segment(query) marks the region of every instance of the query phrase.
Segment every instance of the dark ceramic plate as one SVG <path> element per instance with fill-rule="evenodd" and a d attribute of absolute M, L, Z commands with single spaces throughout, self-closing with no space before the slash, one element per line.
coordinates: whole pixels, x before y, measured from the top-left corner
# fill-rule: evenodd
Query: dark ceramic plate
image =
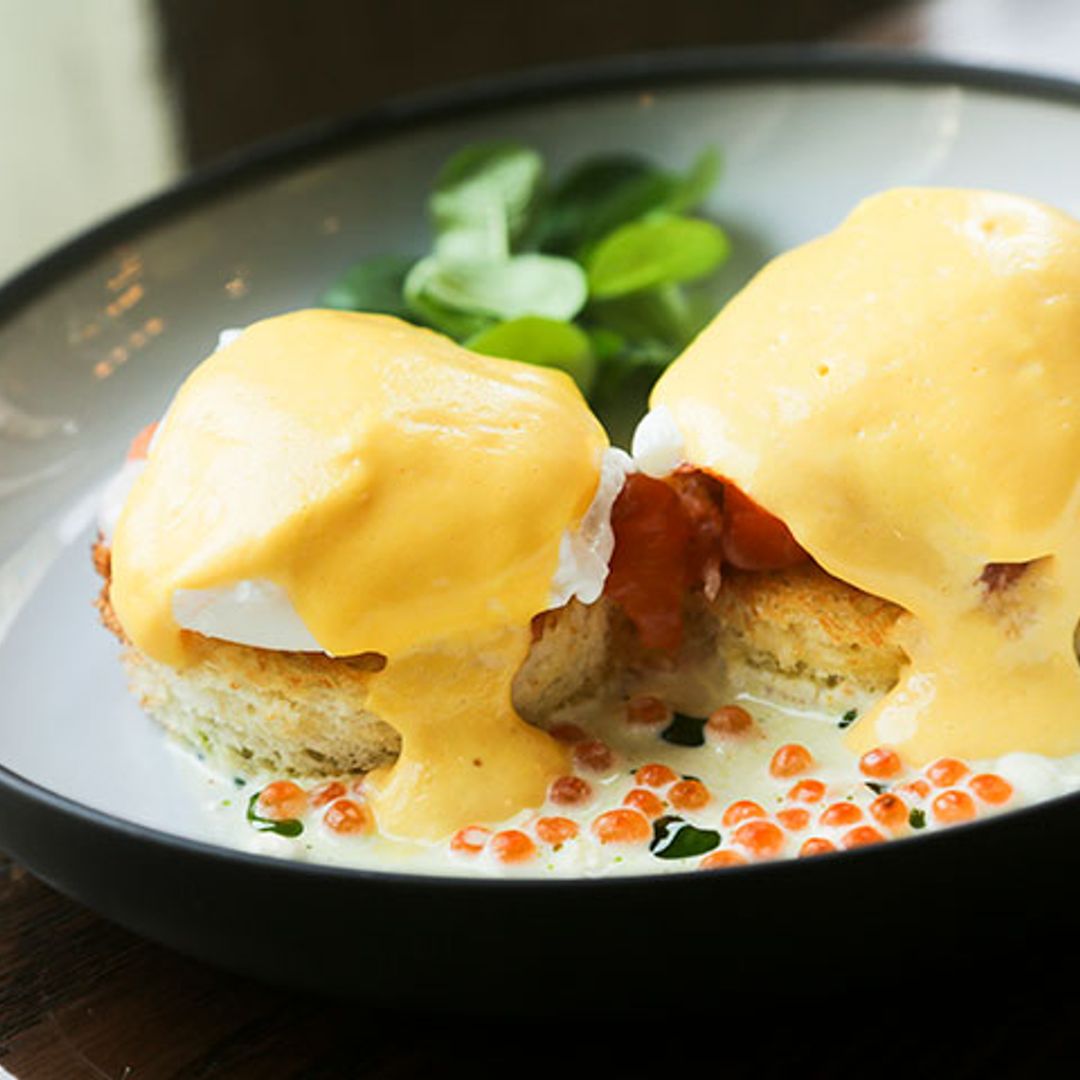
<path fill-rule="evenodd" d="M 595 150 L 636 151 L 675 166 L 710 142 L 724 149 L 727 170 L 711 209 L 735 235 L 738 257 L 728 284 L 733 287 L 769 254 L 830 228 L 861 195 L 897 184 L 956 184 L 1013 190 L 1080 211 L 1080 86 L 1013 74 L 878 56 L 772 52 L 680 54 L 527 74 L 402 104 L 258 149 L 92 231 L 9 283 L 0 299 L 0 845 L 55 887 L 138 932 L 216 964 L 277 981 L 445 1008 L 562 1004 L 649 1005 L 618 989 L 665 955 L 671 979 L 715 993 L 734 977 L 772 985 L 811 962 L 821 980 L 917 971 L 930 947 L 978 956 L 1023 955 L 1025 939 L 1044 942 L 1080 907 L 1080 796 L 1065 797 L 988 822 L 850 854 L 704 874 L 552 882 L 446 879 L 346 870 L 261 857 L 219 845 L 198 800 L 177 778 L 175 753 L 127 697 L 108 636 L 95 624 L 87 551 L 94 491 L 114 467 L 131 433 L 160 412 L 186 371 L 211 348 L 219 329 L 310 302 L 346 265 L 365 253 L 422 249 L 424 192 L 440 160 L 467 141 L 502 136 L 535 143 L 557 167 Z"/>

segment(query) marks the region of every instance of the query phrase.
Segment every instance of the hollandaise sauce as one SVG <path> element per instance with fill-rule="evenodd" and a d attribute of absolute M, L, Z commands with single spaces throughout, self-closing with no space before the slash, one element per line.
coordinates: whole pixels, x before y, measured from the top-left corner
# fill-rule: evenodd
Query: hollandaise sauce
<path fill-rule="evenodd" d="M 863 591 L 892 601 L 910 613 L 904 645 L 910 661 L 897 687 L 849 731 L 849 746 L 859 754 L 885 742 L 915 766 L 945 755 L 982 759 L 1020 750 L 1057 757 L 1080 752 L 1080 671 L 1073 651 L 1080 608 L 1080 222 L 1031 200 L 991 192 L 906 188 L 869 198 L 836 231 L 774 260 L 736 297 L 660 380 L 651 403 L 668 409 L 685 443 L 685 460 L 732 481 L 789 528 L 800 545 L 828 572 Z M 991 596 L 986 568 L 1004 565 L 1018 571 L 1015 586 Z"/>
<path fill-rule="evenodd" d="M 541 802 L 551 780 L 567 767 L 568 751 L 550 736 L 521 722 L 511 706 L 510 685 L 529 647 L 531 617 L 546 609 L 563 536 L 581 521 L 597 489 L 605 436 L 570 379 L 560 372 L 478 356 L 440 336 L 388 317 L 311 310 L 258 322 L 195 369 L 173 401 L 117 524 L 112 551 L 112 605 L 132 644 L 154 659 L 182 669 L 189 656 L 173 607 L 179 594 L 199 595 L 240 581 L 281 590 L 318 647 L 333 657 L 377 652 L 387 659 L 372 692 L 372 708 L 400 732 L 404 746 L 396 766 L 371 780 L 368 799 L 385 834 L 426 839 L 447 834 L 467 816 L 495 820 Z"/>

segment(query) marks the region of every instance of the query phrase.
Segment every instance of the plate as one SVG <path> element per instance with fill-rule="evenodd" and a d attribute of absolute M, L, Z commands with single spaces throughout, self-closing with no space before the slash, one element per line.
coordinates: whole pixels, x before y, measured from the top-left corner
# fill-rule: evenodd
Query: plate
<path fill-rule="evenodd" d="M 103 225 L 24 273 L 0 294 L 0 845 L 53 886 L 141 934 L 221 966 L 290 985 L 439 1008 L 587 1005 L 602 990 L 608 1000 L 658 955 L 681 961 L 680 986 L 715 988 L 725 971 L 765 983 L 800 956 L 828 957 L 826 978 L 846 978 L 880 964 L 875 942 L 915 964 L 932 947 L 1018 957 L 1030 935 L 1055 933 L 1080 903 L 1080 796 L 1067 797 L 985 822 L 848 854 L 700 874 L 576 881 L 476 880 L 368 872 L 277 860 L 220 846 L 168 743 L 128 697 L 112 643 L 90 606 L 97 584 L 88 559 L 95 493 L 120 460 L 130 434 L 161 412 L 187 371 L 212 348 L 219 330 L 309 303 L 349 264 L 366 253 L 424 249 L 424 193 L 440 162 L 467 141 L 508 136 L 537 145 L 557 169 L 590 152 L 634 150 L 674 167 L 711 142 L 723 148 L 727 168 L 709 210 L 733 232 L 738 261 L 728 270 L 732 289 L 769 255 L 828 229 L 863 195 L 898 184 L 941 184 L 999 188 L 1041 198 L 1080 214 L 1080 85 L 981 69 L 877 55 L 774 51 L 677 54 L 530 73 L 384 107 L 357 120 L 310 131 L 249 153 Z"/>

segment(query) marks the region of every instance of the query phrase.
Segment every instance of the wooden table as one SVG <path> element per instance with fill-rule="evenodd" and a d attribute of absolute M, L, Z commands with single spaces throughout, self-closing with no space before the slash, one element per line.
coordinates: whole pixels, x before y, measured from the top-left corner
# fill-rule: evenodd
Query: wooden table
<path fill-rule="evenodd" d="M 1051 992 L 1054 958 L 1046 956 L 1047 980 L 1034 981 L 1003 969 L 998 983 L 966 979 L 964 957 L 944 957 L 939 971 L 908 972 L 884 942 L 867 942 L 866 979 L 840 992 L 818 993 L 813 972 L 827 957 L 792 957 L 791 971 L 778 972 L 775 998 L 740 999 L 737 974 L 719 976 L 715 1000 L 688 1002 L 669 997 L 663 976 L 644 976 L 635 994 L 656 1010 L 654 1023 L 606 1013 L 571 1017 L 454 1018 L 383 1012 L 358 1004 L 301 997 L 217 972 L 138 939 L 67 900 L 0 856 L 0 1065 L 21 1080 L 291 1077 L 434 1077 L 469 1072 L 476 1076 L 585 1075 L 676 1076 L 700 1053 L 705 1067 L 726 1076 L 837 1077 L 897 1064 L 911 1077 L 1035 1077 L 1075 1070 L 1080 991 Z M 939 0 L 905 6 L 849 27 L 845 40 L 933 48 L 983 60 L 1018 63 L 1080 75 L 1080 22 L 1071 0 L 1028 4 L 1023 0 Z M 585 1049 L 571 1049 L 579 1035 Z"/>

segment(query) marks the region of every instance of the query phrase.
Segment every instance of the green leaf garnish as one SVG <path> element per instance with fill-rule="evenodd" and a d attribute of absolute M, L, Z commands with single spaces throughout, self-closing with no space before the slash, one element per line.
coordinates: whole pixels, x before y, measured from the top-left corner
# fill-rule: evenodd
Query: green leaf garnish
<path fill-rule="evenodd" d="M 261 792 L 255 792 L 248 801 L 246 814 L 248 822 L 259 832 L 271 832 L 289 838 L 298 837 L 303 831 L 303 823 L 297 819 L 286 819 L 278 821 L 260 816 L 257 811 L 257 802 Z"/>
<path fill-rule="evenodd" d="M 558 320 L 569 320 L 579 313 L 586 301 L 587 285 L 583 270 L 571 260 L 540 254 L 524 254 L 502 262 L 463 262 L 459 263 L 425 260 L 410 275 L 410 282 L 420 266 L 432 262 L 425 270 L 422 291 L 425 297 L 446 309 L 469 316 L 508 320 L 527 315 L 537 315 Z"/>
<path fill-rule="evenodd" d="M 390 314 L 403 318 L 410 318 L 411 310 L 403 294 L 405 279 L 415 260 L 397 255 L 384 255 L 368 259 L 353 266 L 321 296 L 319 302 L 322 306 L 336 309 Z"/>
<path fill-rule="evenodd" d="M 698 279 L 716 269 L 729 255 L 730 245 L 726 235 L 718 226 L 704 220 L 667 215 L 648 218 L 621 226 L 598 244 L 586 261 L 590 295 L 597 299 L 611 299 L 654 287 Z"/>
<path fill-rule="evenodd" d="M 404 298 L 416 319 L 458 340 L 469 338 L 490 326 L 494 320 L 483 315 L 458 311 L 436 298 L 429 290 L 428 286 L 439 270 L 439 263 L 433 256 L 418 261 L 407 275 L 404 286 Z"/>
<path fill-rule="evenodd" d="M 489 238 L 501 231 L 504 239 L 502 250 L 488 256 L 496 258 L 509 253 L 509 243 L 524 231 L 542 186 L 544 162 L 536 151 L 514 142 L 486 142 L 467 146 L 448 161 L 440 173 L 429 205 L 437 234 L 476 230 Z"/>
<path fill-rule="evenodd" d="M 702 829 L 688 823 L 676 815 L 666 815 L 653 822 L 653 837 L 649 845 L 649 850 L 655 857 L 663 859 L 678 859 L 689 858 L 705 854 L 719 846 L 722 834 L 714 830 Z"/>
<path fill-rule="evenodd" d="M 864 785 L 873 792 L 878 795 L 882 794 L 888 790 L 888 785 L 882 783 L 871 781 L 864 781 Z"/>
<path fill-rule="evenodd" d="M 704 745 L 705 741 L 704 730 L 706 719 L 692 717 L 679 713 L 675 713 L 673 719 L 667 728 L 660 735 L 661 739 L 674 745 L 690 747 L 696 747 Z"/>
<path fill-rule="evenodd" d="M 563 370 L 573 378 L 584 394 L 588 394 L 595 380 L 597 367 L 589 335 L 572 323 L 535 316 L 525 316 L 498 324 L 467 340 L 466 345 L 475 352 Z"/>
<path fill-rule="evenodd" d="M 909 814 L 909 824 L 912 829 L 923 829 L 926 825 L 926 819 L 925 810 L 918 808 L 912 808 Z"/>
<path fill-rule="evenodd" d="M 686 175 L 681 179 L 666 208 L 674 213 L 684 213 L 694 209 L 702 203 L 715 185 L 720 175 L 722 163 L 719 151 L 713 146 L 703 151 L 695 161 Z"/>

